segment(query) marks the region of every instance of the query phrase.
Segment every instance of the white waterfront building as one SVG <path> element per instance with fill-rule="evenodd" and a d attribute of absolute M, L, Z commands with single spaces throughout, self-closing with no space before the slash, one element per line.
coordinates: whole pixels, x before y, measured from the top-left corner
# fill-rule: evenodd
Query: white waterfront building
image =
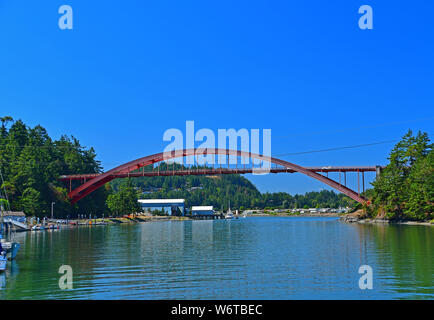
<path fill-rule="evenodd" d="M 191 211 L 191 215 L 194 216 L 215 215 L 214 214 L 213 206 L 192 206 Z"/>
<path fill-rule="evenodd" d="M 185 199 L 139 199 L 138 201 L 143 211 L 163 210 L 169 215 L 180 215 L 184 216 L 185 212 Z"/>

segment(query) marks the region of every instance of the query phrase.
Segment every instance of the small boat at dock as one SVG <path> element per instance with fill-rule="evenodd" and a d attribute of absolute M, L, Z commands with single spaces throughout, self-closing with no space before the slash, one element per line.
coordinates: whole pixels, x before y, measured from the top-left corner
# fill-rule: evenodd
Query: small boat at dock
<path fill-rule="evenodd" d="M 55 224 L 51 224 L 49 225 L 35 225 L 30 229 L 33 231 L 40 231 L 49 230 L 60 229 L 59 225 Z"/>
<path fill-rule="evenodd" d="M 7 266 L 7 255 L 6 251 L 7 249 L 3 247 L 3 241 L 2 243 L 3 237 L 2 239 L 2 235 L 0 232 L 0 272 L 5 271 Z M 1 229 L 0 231 L 1 233 Z"/>
<path fill-rule="evenodd" d="M 0 272 L 2 272 L 6 270 L 7 264 L 7 260 L 6 253 L 7 252 L 3 251 L 1 252 L 0 253 Z"/>
<path fill-rule="evenodd" d="M 229 201 L 229 206 L 228 210 L 224 216 L 225 219 L 233 219 L 234 217 L 234 216 L 230 208 L 230 203 Z"/>
<path fill-rule="evenodd" d="M 233 213 L 230 211 L 229 211 L 224 215 L 225 219 L 233 219 L 234 217 Z"/>
<path fill-rule="evenodd" d="M 7 259 L 11 260 L 15 259 L 16 256 L 20 247 L 20 244 L 16 242 L 8 242 L 3 239 L 0 239 L 0 245 L 2 249 L 5 253 Z"/>
<path fill-rule="evenodd" d="M 37 225 L 34 226 L 30 229 L 33 231 L 39 231 L 46 230 L 47 228 L 43 226 Z"/>
<path fill-rule="evenodd" d="M 231 203 L 229 200 L 229 206 L 228 210 L 225 215 L 224 214 L 225 219 L 232 219 L 234 218 L 234 214 L 232 212 L 231 207 Z"/>
<path fill-rule="evenodd" d="M 20 247 L 20 244 L 14 240 L 15 231 L 14 229 L 14 225 L 10 223 L 5 225 L 4 217 L 4 213 L 5 207 L 10 211 L 10 207 L 7 198 L 6 190 L 4 188 L 4 198 L 0 191 L 0 271 L 6 269 L 7 261 L 8 259 L 11 260 L 15 259 L 16 256 Z M 3 177 L 0 171 L 0 176 L 4 185 Z M 8 235 L 9 237 L 9 241 L 5 240 Z"/>

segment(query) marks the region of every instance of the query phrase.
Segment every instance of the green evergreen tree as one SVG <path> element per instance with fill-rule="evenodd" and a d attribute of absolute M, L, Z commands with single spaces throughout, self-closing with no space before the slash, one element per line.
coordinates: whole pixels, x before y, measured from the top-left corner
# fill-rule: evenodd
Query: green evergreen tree
<path fill-rule="evenodd" d="M 377 217 L 385 217 L 391 219 L 426 219 L 432 216 L 433 163 L 432 156 L 432 145 L 426 133 L 419 132 L 415 137 L 410 129 L 395 146 L 392 150 L 389 157 L 390 163 L 382 170 L 381 174 L 373 184 L 374 188 L 371 194 L 373 199 L 373 206 L 374 212 Z"/>
<path fill-rule="evenodd" d="M 138 198 L 136 190 L 132 186 L 130 180 L 126 180 L 125 182 L 120 185 L 118 192 L 109 195 L 107 199 L 107 205 L 111 213 L 115 216 L 120 216 L 127 215 L 140 212 L 141 209 L 138 203 Z"/>
<path fill-rule="evenodd" d="M 0 169 L 3 175 L 4 182 L 1 187 L 6 189 L 9 197 L 12 210 L 23 211 L 28 215 L 45 216 L 49 215 L 51 207 L 51 202 L 56 202 L 55 217 L 75 216 L 80 212 L 92 213 L 101 215 L 106 209 L 105 202 L 107 195 L 106 189 L 98 190 L 75 205 L 71 205 L 66 197 L 68 190 L 65 184 L 57 180 L 60 175 L 66 174 L 89 173 L 101 173 L 101 167 L 92 148 L 87 149 L 80 145 L 79 141 L 73 137 L 62 136 L 59 141 L 53 141 L 43 127 L 38 125 L 33 128 L 29 128 L 20 120 L 13 122 L 12 116 L 0 117 L 1 124 L 0 130 Z M 77 186 L 75 181 L 71 187 Z"/>

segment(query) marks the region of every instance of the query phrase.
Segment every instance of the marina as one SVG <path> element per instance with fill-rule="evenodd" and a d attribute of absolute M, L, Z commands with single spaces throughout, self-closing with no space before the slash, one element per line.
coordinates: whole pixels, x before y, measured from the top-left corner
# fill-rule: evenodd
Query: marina
<path fill-rule="evenodd" d="M 5 271 L 7 267 L 8 260 L 13 260 L 15 259 L 20 248 L 20 244 L 15 241 L 15 232 L 14 225 L 9 223 L 9 224 L 5 222 L 4 217 L 5 205 L 8 206 L 7 197 L 2 198 L 0 192 L 0 272 Z"/>

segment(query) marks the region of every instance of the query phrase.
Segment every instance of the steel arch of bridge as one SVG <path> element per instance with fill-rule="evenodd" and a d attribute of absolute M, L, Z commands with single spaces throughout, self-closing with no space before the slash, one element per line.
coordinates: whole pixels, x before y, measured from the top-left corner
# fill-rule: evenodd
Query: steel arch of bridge
<path fill-rule="evenodd" d="M 226 149 L 207 149 L 200 148 L 196 149 L 187 149 L 155 154 L 140 158 L 121 165 L 110 170 L 95 177 L 69 192 L 68 196 L 73 204 L 91 193 L 108 182 L 123 174 L 127 174 L 142 167 L 150 165 L 159 162 L 177 158 L 199 155 L 204 155 L 208 154 L 233 156 L 242 157 L 253 159 L 258 159 L 282 166 L 295 172 L 301 173 L 318 180 L 341 192 L 356 201 L 363 204 L 367 202 L 360 194 L 333 180 L 309 169 L 280 159 L 242 151 Z"/>

